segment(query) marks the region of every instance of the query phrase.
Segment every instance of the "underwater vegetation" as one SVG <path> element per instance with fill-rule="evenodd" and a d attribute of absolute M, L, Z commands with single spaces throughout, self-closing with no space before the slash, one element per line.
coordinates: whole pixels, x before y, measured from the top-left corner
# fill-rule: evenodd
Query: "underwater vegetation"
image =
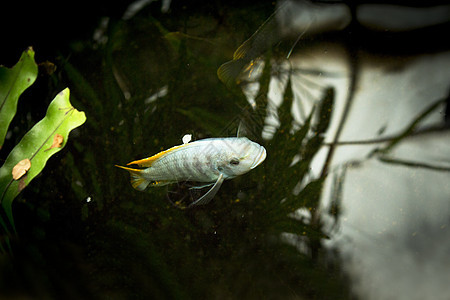
<path fill-rule="evenodd" d="M 15 233 L 12 203 L 15 197 L 41 172 L 49 158 L 63 148 L 67 142 L 68 136 L 71 130 L 83 124 L 86 118 L 83 112 L 78 112 L 69 102 L 69 89 L 63 89 L 50 104 L 45 117 L 28 131 L 20 141 L 9 153 L 0 170 L 0 200 L 1 206 L 0 223 L 2 227 L 0 243 L 0 253 L 4 254 L 7 250 L 11 251 L 10 238 Z M 34 60 L 34 51 L 29 47 L 22 55 L 18 63 L 11 69 L 0 67 L 0 78 L 1 82 L 0 91 L 1 104 L 0 109 L 0 147 L 2 146 L 10 123 L 16 112 L 19 96 L 37 79 L 38 67 Z"/>
<path fill-rule="evenodd" d="M 256 111 L 248 105 L 239 89 L 229 90 L 216 76 L 217 69 L 268 15 L 259 13 L 272 9 L 271 5 L 259 5 L 253 15 L 238 7 L 231 12 L 219 7 L 222 20 L 174 6 L 171 17 L 155 12 L 152 8 L 129 20 L 108 19 L 100 39 L 87 43 L 73 42 L 71 56 L 61 55 L 55 58 L 56 72 L 39 83 L 50 94 L 63 85 L 70 86 L 72 104 L 86 113 L 86 122 L 75 131 L 66 145 L 68 132 L 62 133 L 64 149 L 57 158 L 48 160 L 41 174 L 17 196 L 12 208 L 17 234 L 10 247 L 12 255 L 2 254 L 0 284 L 2 294 L 9 297 L 24 295 L 42 298 L 182 298 L 317 298 L 328 299 L 347 298 L 348 293 L 345 281 L 339 274 L 337 266 L 328 264 L 321 250 L 321 242 L 328 237 L 321 229 L 321 223 L 293 215 L 300 207 L 314 214 L 318 204 L 323 178 L 311 182 L 295 195 L 291 191 L 308 172 L 308 165 L 323 140 L 322 134 L 327 128 L 334 96 L 333 90 L 328 88 L 315 112 L 320 115 L 320 126 L 311 127 L 308 120 L 296 133 L 289 130 L 292 119 L 289 112 L 292 95 L 285 95 L 285 105 L 279 111 L 282 126 L 269 143 L 254 135 L 248 136 L 265 147 L 268 155 L 264 164 L 248 173 L 225 183 L 209 205 L 183 211 L 173 206 L 166 197 L 183 197 L 189 192 L 184 184 L 176 184 L 142 193 L 136 191 L 129 185 L 128 176 L 113 166 L 155 153 L 177 144 L 186 133 L 192 134 L 195 140 L 210 137 L 236 136 L 238 125 L 242 121 L 259 135 L 264 115 L 265 93 L 268 89 L 269 67 L 264 70 L 262 89 L 257 101 L 260 106 Z M 305 252 L 286 242 L 285 235 L 289 234 L 305 244 Z M 48 139 L 43 149 L 47 155 L 62 149 L 57 146 L 52 148 L 53 139 Z M 21 111 L 14 126 L 27 123 L 27 113 Z M 241 32 L 231 31 L 231 21 L 243 23 Z M 303 160 L 291 166 L 295 155 L 300 155 Z M 18 140 L 14 134 L 7 142 L 11 144 Z"/>

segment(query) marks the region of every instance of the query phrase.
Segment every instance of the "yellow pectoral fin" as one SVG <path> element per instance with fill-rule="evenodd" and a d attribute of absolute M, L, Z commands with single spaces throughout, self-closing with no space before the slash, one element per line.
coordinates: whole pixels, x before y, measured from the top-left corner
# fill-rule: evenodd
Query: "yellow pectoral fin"
<path fill-rule="evenodd" d="M 163 186 L 177 182 L 175 181 L 171 181 L 159 180 L 161 181 L 157 181 L 151 182 L 150 186 L 151 185 L 153 187 L 159 186 L 157 187 Z"/>
<path fill-rule="evenodd" d="M 153 163 L 155 161 L 162 157 L 162 156 L 167 154 L 175 150 L 188 145 L 189 144 L 182 144 L 184 145 L 175 146 L 171 148 L 164 151 L 162 151 L 148 158 L 143 159 L 139 160 L 133 161 L 127 164 L 128 165 L 136 164 L 142 167 L 150 167 Z"/>

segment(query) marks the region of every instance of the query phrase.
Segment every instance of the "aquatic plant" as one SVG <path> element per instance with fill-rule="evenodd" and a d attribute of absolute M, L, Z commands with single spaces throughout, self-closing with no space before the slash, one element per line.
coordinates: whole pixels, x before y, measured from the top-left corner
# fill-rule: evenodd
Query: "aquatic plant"
<path fill-rule="evenodd" d="M 14 199 L 43 169 L 48 159 L 63 148 L 66 144 L 71 130 L 83 124 L 86 119 L 85 114 L 76 110 L 69 102 L 69 89 L 63 89 L 49 105 L 46 116 L 31 129 L 11 151 L 0 169 L 0 200 L 1 206 L 0 223 L 3 229 L 0 247 L 0 252 L 5 252 L 5 243 L 10 250 L 9 234 L 15 231 L 14 220 L 12 210 L 12 203 Z M 22 55 L 18 63 L 11 69 L 0 67 L 0 99 L 1 103 L 0 110 L 0 145 L 2 145 L 10 123 L 16 112 L 17 104 L 20 96 L 36 79 L 38 72 L 38 67 L 34 60 L 34 51 L 29 47 Z"/>

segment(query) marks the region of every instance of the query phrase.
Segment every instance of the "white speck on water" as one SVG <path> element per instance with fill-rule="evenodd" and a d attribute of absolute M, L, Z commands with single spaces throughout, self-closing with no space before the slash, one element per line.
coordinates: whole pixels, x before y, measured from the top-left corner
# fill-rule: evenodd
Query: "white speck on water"
<path fill-rule="evenodd" d="M 190 142 L 192 138 L 192 134 L 185 134 L 182 139 L 183 144 L 186 144 Z"/>

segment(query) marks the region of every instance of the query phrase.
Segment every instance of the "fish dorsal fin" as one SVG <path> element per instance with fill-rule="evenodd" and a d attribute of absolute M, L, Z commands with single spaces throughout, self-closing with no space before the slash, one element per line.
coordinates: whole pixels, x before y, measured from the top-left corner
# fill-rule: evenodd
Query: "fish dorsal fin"
<path fill-rule="evenodd" d="M 239 123 L 236 135 L 238 138 L 241 137 L 246 137 L 248 134 L 248 129 L 247 127 L 241 119 L 239 122 Z"/>
<path fill-rule="evenodd" d="M 233 60 L 236 60 L 244 58 L 251 48 L 252 47 L 253 39 L 253 35 L 251 38 L 247 39 L 244 43 L 240 45 L 234 53 L 233 56 Z"/>
<path fill-rule="evenodd" d="M 182 147 L 184 147 L 188 145 L 189 144 L 182 144 L 184 145 L 179 145 L 160 152 L 150 157 L 144 159 L 133 161 L 127 164 L 128 165 L 136 164 L 140 166 L 141 167 L 151 167 L 151 166 L 153 163 L 154 162 L 163 156 L 169 153 Z"/>
<path fill-rule="evenodd" d="M 275 17 L 278 12 L 285 7 L 286 3 L 282 3 L 259 27 L 252 35 L 249 39 L 247 39 L 244 43 L 240 45 L 233 55 L 233 60 L 244 58 L 254 59 L 257 57 L 248 57 L 250 52 L 254 51 L 254 47 L 258 48 L 265 45 L 269 39 L 270 41 L 272 36 L 276 36 L 276 42 L 280 39 L 279 35 L 277 31 L 277 21 Z"/>

